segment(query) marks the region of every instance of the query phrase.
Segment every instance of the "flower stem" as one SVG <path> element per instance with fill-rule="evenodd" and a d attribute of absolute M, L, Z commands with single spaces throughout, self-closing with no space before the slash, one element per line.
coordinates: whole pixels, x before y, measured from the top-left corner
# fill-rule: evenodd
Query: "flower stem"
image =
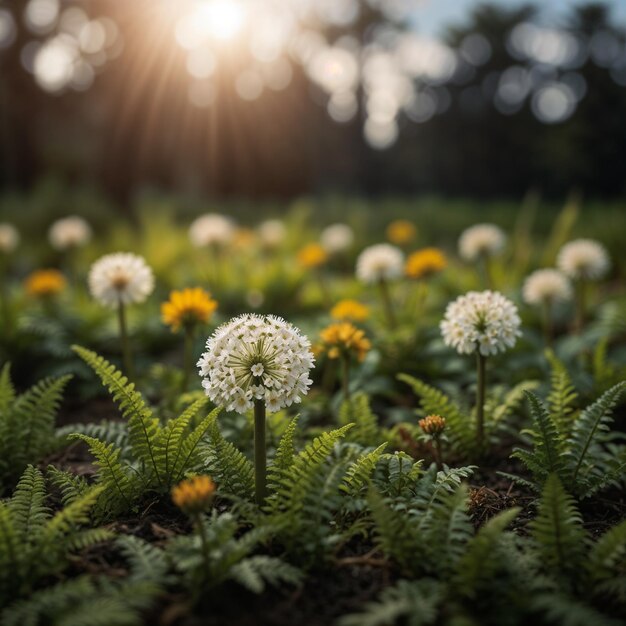
<path fill-rule="evenodd" d="M 443 459 L 441 442 L 441 438 L 438 436 L 434 438 L 435 462 L 436 460 L 437 469 L 440 470 L 443 468 Z"/>
<path fill-rule="evenodd" d="M 350 392 L 349 388 L 350 378 L 350 358 L 348 354 L 344 354 L 342 357 L 342 384 L 344 399 L 347 402 L 350 398 Z"/>
<path fill-rule="evenodd" d="M 484 272 L 487 288 L 491 290 L 494 288 L 493 271 L 491 260 L 491 257 L 486 253 L 482 255 Z"/>
<path fill-rule="evenodd" d="M 478 350 L 477 355 L 477 387 L 476 404 L 477 426 L 477 441 L 479 450 L 482 451 L 484 439 L 484 413 L 485 397 L 486 375 L 486 358 Z"/>
<path fill-rule="evenodd" d="M 135 379 L 131 352 L 130 342 L 128 335 L 126 317 L 126 312 L 124 303 L 120 301 L 118 307 L 118 316 L 120 335 L 122 354 L 125 375 L 131 380 Z"/>
<path fill-rule="evenodd" d="M 182 391 L 186 392 L 188 388 L 193 358 L 193 344 L 194 332 L 193 328 L 188 326 L 184 330 L 184 343 L 183 366 L 183 370 Z"/>
<path fill-rule="evenodd" d="M 381 278 L 379 281 L 379 287 L 382 301 L 384 306 L 388 324 L 390 329 L 395 329 L 397 325 L 390 294 L 389 287 L 385 279 Z"/>
<path fill-rule="evenodd" d="M 587 285 L 585 279 L 580 279 L 576 286 L 576 311 L 574 325 L 574 331 L 579 335 L 582 331 L 584 326 L 586 315 Z"/>
<path fill-rule="evenodd" d="M 256 503 L 260 506 L 264 503 L 266 492 L 266 443 L 265 439 L 266 433 L 266 408 L 264 400 L 255 400 L 254 405 L 254 444 L 255 486 L 255 495 Z"/>
<path fill-rule="evenodd" d="M 543 306 L 543 322 L 545 342 L 547 347 L 551 347 L 552 343 L 553 332 L 552 317 L 552 303 L 549 299 L 544 301 Z"/>

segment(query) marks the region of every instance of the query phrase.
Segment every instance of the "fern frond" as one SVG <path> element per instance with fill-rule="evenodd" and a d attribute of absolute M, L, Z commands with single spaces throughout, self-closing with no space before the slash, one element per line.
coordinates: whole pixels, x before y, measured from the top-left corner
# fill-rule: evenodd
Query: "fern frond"
<path fill-rule="evenodd" d="M 286 563 L 280 559 L 264 555 L 257 555 L 245 559 L 234 565 L 230 570 L 229 577 L 254 593 L 259 594 L 265 590 L 266 584 L 277 586 L 281 584 L 286 584 L 297 586 L 301 583 L 303 576 L 302 571 L 295 567 Z"/>
<path fill-rule="evenodd" d="M 370 483 L 372 475 L 378 462 L 388 444 L 384 443 L 372 451 L 362 455 L 349 466 L 340 489 L 350 496 L 356 497 L 362 489 Z"/>
<path fill-rule="evenodd" d="M 120 421 L 105 420 L 99 423 L 84 423 L 70 424 L 57 429 L 57 437 L 66 439 L 69 435 L 79 433 L 99 440 L 105 443 L 110 443 L 114 444 L 116 448 L 120 448 L 123 456 L 127 451 L 129 446 L 128 437 L 128 426 L 126 422 Z"/>
<path fill-rule="evenodd" d="M 71 503 L 86 493 L 90 487 L 84 477 L 75 475 L 65 471 L 60 470 L 50 464 L 47 469 L 47 475 L 49 480 L 56 488 L 60 490 L 63 504 L 66 505 Z"/>
<path fill-rule="evenodd" d="M 339 412 L 339 424 L 343 425 L 351 423 L 355 425 L 346 437 L 346 441 L 352 441 L 364 446 L 374 446 L 379 445 L 382 439 L 376 415 L 372 412 L 368 395 L 362 391 L 354 394 L 348 399 L 342 402 Z"/>
<path fill-rule="evenodd" d="M 95 528 L 83 530 L 78 532 L 74 532 L 66 543 L 67 550 L 71 552 L 75 552 L 84 550 L 97 544 L 104 543 L 114 538 L 115 534 L 111 531 L 104 528 Z"/>
<path fill-rule="evenodd" d="M 102 357 L 93 352 L 79 346 L 73 346 L 73 350 L 89 365 L 112 395 L 113 400 L 118 406 L 124 418 L 128 420 L 129 441 L 135 456 L 154 472 L 155 477 L 159 480 L 159 474 L 154 451 L 154 445 L 161 428 L 158 420 L 147 407 L 143 398 L 132 383 L 110 363 Z"/>
<path fill-rule="evenodd" d="M 167 575 L 169 568 L 169 564 L 164 551 L 145 541 L 137 537 L 130 535 L 126 535 L 119 538 L 116 542 L 126 560 L 130 566 L 130 572 L 128 580 L 138 582 L 152 582 L 160 585 L 165 583 L 168 579 Z"/>
<path fill-rule="evenodd" d="M 531 523 L 530 527 L 541 561 L 548 570 L 561 576 L 576 570 L 582 566 L 586 535 L 582 525 L 582 519 L 572 497 L 566 493 L 557 475 L 551 474 L 546 481 L 541 497 L 536 518 Z"/>
<path fill-rule="evenodd" d="M 552 350 L 546 350 L 546 356 L 551 368 L 551 383 L 550 392 L 547 399 L 550 412 L 561 434 L 565 435 L 571 431 L 571 415 L 574 410 L 574 404 L 577 400 L 578 396 L 568 371 L 563 363 L 556 356 Z"/>
<path fill-rule="evenodd" d="M 16 530 L 21 541 L 28 541 L 30 537 L 37 534 L 47 521 L 49 517 L 49 510 L 44 504 L 46 495 L 45 482 L 42 473 L 32 466 L 28 466 L 22 476 L 8 505 L 12 515 Z"/>
<path fill-rule="evenodd" d="M 295 453 L 295 448 L 294 441 L 298 423 L 299 416 L 295 416 L 289 423 L 282 436 L 276 451 L 273 462 L 270 468 L 270 474 L 277 470 L 288 470 L 292 465 Z"/>
<path fill-rule="evenodd" d="M 16 397 L 15 389 L 12 383 L 10 372 L 10 363 L 6 363 L 0 372 L 0 416 L 6 414 L 9 408 L 13 403 Z"/>
<path fill-rule="evenodd" d="M 626 520 L 604 533 L 593 546 L 589 553 L 586 563 L 586 568 L 594 584 L 601 593 L 610 593 L 618 598 L 622 602 L 626 602 Z"/>

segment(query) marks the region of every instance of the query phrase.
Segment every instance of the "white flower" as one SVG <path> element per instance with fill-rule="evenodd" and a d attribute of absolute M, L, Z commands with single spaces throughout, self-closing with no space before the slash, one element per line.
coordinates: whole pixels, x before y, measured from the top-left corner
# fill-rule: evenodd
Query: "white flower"
<path fill-rule="evenodd" d="M 567 275 L 573 279 L 597 280 L 605 276 L 610 268 L 610 258 L 604 246 L 595 240 L 589 239 L 579 239 L 570 242 L 563 246 L 559 252 L 557 259 L 557 266 Z"/>
<path fill-rule="evenodd" d="M 514 346 L 517 337 L 521 336 L 520 326 L 521 322 L 516 306 L 500 293 L 491 291 L 471 292 L 459 297 L 448 305 L 440 327 L 445 344 L 454 348 L 461 354 L 470 354 L 479 350 L 481 355 L 486 356 L 498 353 Z"/>
<path fill-rule="evenodd" d="M 463 232 L 459 240 L 459 252 L 461 257 L 468 261 L 474 261 L 483 256 L 493 256 L 502 250 L 506 243 L 506 235 L 498 226 L 491 224 L 478 224 L 467 229 Z"/>
<path fill-rule="evenodd" d="M 271 315 L 244 314 L 219 327 L 207 341 L 206 351 L 197 363 L 206 394 L 217 405 L 224 406 L 227 410 L 245 413 L 253 407 L 255 399 L 265 401 L 267 410 L 271 413 L 301 401 L 301 396 L 305 396 L 312 381 L 308 376 L 314 362 L 309 340 L 295 327 L 281 318 Z"/>
<path fill-rule="evenodd" d="M 71 216 L 57 220 L 52 224 L 48 233 L 50 242 L 53 247 L 58 250 L 65 250 L 74 247 L 79 247 L 85 245 L 90 240 L 92 232 L 91 228 L 87 222 L 82 218 L 77 216 Z"/>
<path fill-rule="evenodd" d="M 154 287 L 154 279 L 152 271 L 143 258 L 134 254 L 120 252 L 107 255 L 102 257 L 92 265 L 89 273 L 88 282 L 92 296 L 105 306 L 115 307 L 121 303 L 126 304 L 143 302 L 152 292 Z"/>
<path fill-rule="evenodd" d="M 526 303 L 532 305 L 540 305 L 546 303 L 552 303 L 558 301 L 566 301 L 572 298 L 572 289 L 570 281 L 567 276 L 560 271 L 555 269 L 541 269 L 534 272 L 526 278 L 523 288 L 523 298 Z"/>
<path fill-rule="evenodd" d="M 362 251 L 357 260 L 356 272 L 357 278 L 364 282 L 372 283 L 382 280 L 388 280 L 400 277 L 403 273 L 404 263 L 404 256 L 401 250 L 395 246 L 388 244 L 378 244 L 369 247 Z"/>
<path fill-rule="evenodd" d="M 8 254 L 14 251 L 19 244 L 20 238 L 19 232 L 17 230 L 13 225 L 6 223 L 0 223 L 0 252 L 3 253 Z"/>
<path fill-rule="evenodd" d="M 276 248 L 283 242 L 287 234 L 287 231 L 282 221 L 277 219 L 270 219 L 272 220 L 267 220 L 260 224 L 258 228 L 258 233 L 262 243 L 269 248 Z"/>
<path fill-rule="evenodd" d="M 189 231 L 189 236 L 193 245 L 197 247 L 205 247 L 212 244 L 223 245 L 229 244 L 233 239 L 235 232 L 235 225 L 232 220 L 224 216 L 214 213 L 210 213 L 198 217 L 191 225 Z"/>
<path fill-rule="evenodd" d="M 342 252 L 350 248 L 354 241 L 354 233 L 351 227 L 342 223 L 338 223 L 326 227 L 322 232 L 320 238 L 320 242 L 323 248 L 330 254 L 334 254 Z"/>

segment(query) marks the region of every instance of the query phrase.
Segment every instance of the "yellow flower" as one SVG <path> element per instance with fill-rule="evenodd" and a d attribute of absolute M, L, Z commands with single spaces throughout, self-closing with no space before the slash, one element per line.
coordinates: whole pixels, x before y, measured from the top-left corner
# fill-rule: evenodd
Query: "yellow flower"
<path fill-rule="evenodd" d="M 395 220 L 388 225 L 386 232 L 388 240 L 397 245 L 401 245 L 409 243 L 415 239 L 417 232 L 417 230 L 413 223 L 407 220 Z"/>
<path fill-rule="evenodd" d="M 447 266 L 447 261 L 443 252 L 439 248 L 429 247 L 412 253 L 408 258 L 405 265 L 405 273 L 410 278 L 417 279 L 424 278 L 441 271 Z"/>
<path fill-rule="evenodd" d="M 364 331 L 355 327 L 354 325 L 348 322 L 341 322 L 331 324 L 320 332 L 320 337 L 323 345 L 319 348 L 321 352 L 326 352 L 329 358 L 336 359 L 343 355 L 350 357 L 353 355 L 360 361 L 364 359 L 367 353 L 371 348 L 371 343 L 366 337 Z"/>
<path fill-rule="evenodd" d="M 355 300 L 349 299 L 345 299 L 340 301 L 331 309 L 330 314 L 332 318 L 337 320 L 361 322 L 366 320 L 369 316 L 369 307 Z"/>
<path fill-rule="evenodd" d="M 245 249 L 253 246 L 256 240 L 256 236 L 253 230 L 246 228 L 238 228 L 235 233 L 233 240 L 233 245 L 238 248 Z"/>
<path fill-rule="evenodd" d="M 65 277 L 61 272 L 55 269 L 45 269 L 36 271 L 30 274 L 25 281 L 25 286 L 26 290 L 30 295 L 40 297 L 51 297 L 56 295 L 65 289 L 67 284 Z"/>
<path fill-rule="evenodd" d="M 446 424 L 446 420 L 442 417 L 438 415 L 430 415 L 418 421 L 418 423 L 423 432 L 434 437 L 438 437 L 442 433 L 445 428 Z"/>
<path fill-rule="evenodd" d="M 326 263 L 328 256 L 323 247 L 317 243 L 310 243 L 303 247 L 298 253 L 298 263 L 305 268 L 316 268 Z"/>
<path fill-rule="evenodd" d="M 185 327 L 200 323 L 203 324 L 207 323 L 217 308 L 217 302 L 211 298 L 209 293 L 200 288 L 188 288 L 178 291 L 172 291 L 169 300 L 161 305 L 162 320 L 166 325 L 170 326 L 173 332 L 178 331 L 181 327 Z"/>
<path fill-rule="evenodd" d="M 203 475 L 199 475 L 183 481 L 173 487 L 171 493 L 174 504 L 184 512 L 191 515 L 199 513 L 206 510 L 210 505 L 216 488 L 214 483 L 209 476 Z"/>

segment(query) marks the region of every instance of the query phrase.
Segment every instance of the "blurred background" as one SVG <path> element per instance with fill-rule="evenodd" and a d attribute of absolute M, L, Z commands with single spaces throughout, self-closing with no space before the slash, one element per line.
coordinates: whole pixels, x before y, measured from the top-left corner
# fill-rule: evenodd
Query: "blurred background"
<path fill-rule="evenodd" d="M 207 199 L 289 200 L 303 196 L 337 194 L 353 197 L 394 195 L 520 200 L 530 192 L 557 203 L 573 192 L 583 197 L 619 200 L 626 187 L 626 3 L 619 0 L 589 3 L 561 0 L 532 4 L 509 0 L 479 2 L 467 0 L 0 0 L 0 188 L 4 215 L 18 211 L 15 198 L 34 193 L 72 204 L 59 190 L 93 189 L 106 201 L 122 207 L 141 190 L 149 189 Z M 57 212 L 78 211 L 81 206 L 63 206 Z"/>

